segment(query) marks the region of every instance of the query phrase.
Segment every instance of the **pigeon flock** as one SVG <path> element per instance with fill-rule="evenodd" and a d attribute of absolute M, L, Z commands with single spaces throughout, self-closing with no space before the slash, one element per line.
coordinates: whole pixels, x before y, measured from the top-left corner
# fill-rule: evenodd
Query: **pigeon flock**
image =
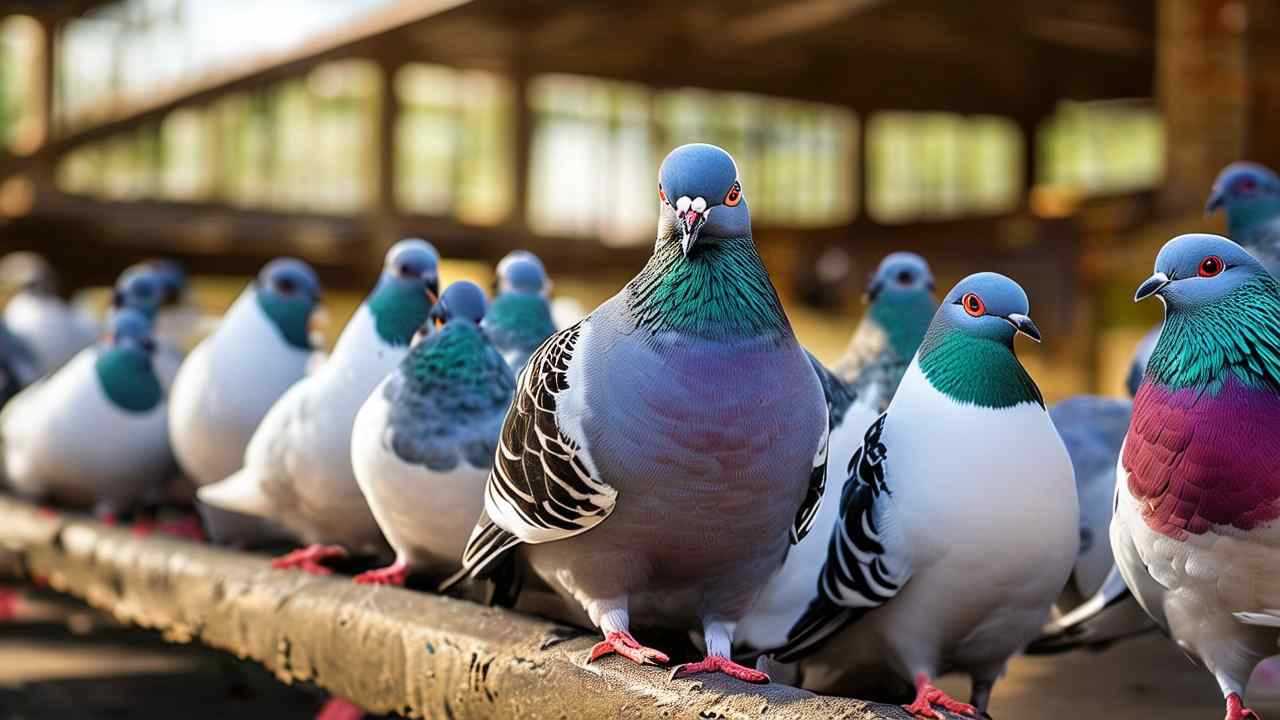
<path fill-rule="evenodd" d="M 5 487 L 32 501 L 91 512 L 103 521 L 184 534 L 242 548 L 293 547 L 272 565 L 324 575 L 367 559 L 354 583 L 401 586 L 418 577 L 445 593 L 458 584 L 483 583 L 493 603 L 512 604 L 526 584 L 539 584 L 600 633 L 585 662 L 616 654 L 639 665 L 668 665 L 672 649 L 645 644 L 659 630 L 694 633 L 704 659 L 672 668 L 672 677 L 718 673 L 753 684 L 782 678 L 814 690 L 902 696 L 916 717 L 985 716 L 997 679 L 1015 654 L 1099 647 L 1157 627 L 1210 672 L 1222 688 L 1227 720 L 1257 720 L 1242 698 L 1251 671 L 1280 648 L 1280 361 L 1280 180 L 1262 166 L 1240 162 L 1223 170 L 1207 206 L 1227 212 L 1230 237 L 1194 233 L 1169 240 L 1134 297 L 1163 303 L 1166 321 L 1139 346 L 1130 380 L 1132 400 L 1081 396 L 1050 408 L 1014 350 L 1018 335 L 1040 342 L 1026 291 L 1008 276 L 978 271 L 940 295 L 926 260 L 908 251 L 887 255 L 869 280 L 866 313 L 841 360 L 828 369 L 800 344 L 753 241 L 747 196 L 734 159 L 715 145 L 693 144 L 674 149 L 660 166 L 658 234 L 649 262 L 616 295 L 573 323 L 559 322 L 546 269 L 533 253 L 515 250 L 498 264 L 491 293 L 465 280 L 440 288 L 438 251 L 423 239 L 405 239 L 390 249 L 377 282 L 326 356 L 314 349 L 312 326 L 322 299 L 318 275 L 300 259 L 269 262 L 189 355 L 181 355 L 201 321 L 180 267 L 162 260 L 139 264 L 119 276 L 105 322 L 57 295 L 53 270 L 37 256 L 19 252 L 0 262 L 0 277 L 18 279 L 0 326 L 0 439 Z M 186 482 L 200 523 L 142 527 Z M 968 703 L 934 685 L 948 671 L 971 677 Z"/>

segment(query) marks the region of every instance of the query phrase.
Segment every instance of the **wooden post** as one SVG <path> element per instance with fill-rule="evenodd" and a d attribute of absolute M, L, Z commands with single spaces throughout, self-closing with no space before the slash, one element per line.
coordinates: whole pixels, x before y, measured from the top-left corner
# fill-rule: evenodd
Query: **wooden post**
<path fill-rule="evenodd" d="M 1244 158 L 1262 163 L 1280 171 L 1280 65 L 1280 6 L 1273 0 L 1249 0 L 1247 4 L 1245 70 L 1247 74 L 1248 110 Z"/>
<path fill-rule="evenodd" d="M 395 88 L 395 79 L 401 62 L 384 57 L 378 59 L 380 81 L 378 89 L 373 148 L 376 155 L 374 186 L 369 213 L 369 234 L 366 257 L 367 267 L 375 273 L 382 263 L 384 252 L 399 239 L 398 204 L 396 196 L 397 124 L 401 105 Z"/>
<path fill-rule="evenodd" d="M 509 222 L 513 229 L 523 234 L 527 230 L 529 213 L 531 158 L 534 128 L 534 119 L 530 91 L 530 74 L 521 49 L 517 47 L 517 52 L 513 53 L 509 76 L 512 84 L 513 119 L 514 133 L 512 149 L 513 197 Z"/>
<path fill-rule="evenodd" d="M 1183 215 L 1202 207 L 1212 181 L 1224 165 L 1241 158 L 1244 152 L 1246 105 L 1246 70 L 1241 3 L 1228 0 L 1161 0 L 1158 9 L 1157 70 L 1157 91 L 1165 122 L 1166 144 L 1166 177 L 1160 200 L 1162 210 L 1169 215 Z"/>

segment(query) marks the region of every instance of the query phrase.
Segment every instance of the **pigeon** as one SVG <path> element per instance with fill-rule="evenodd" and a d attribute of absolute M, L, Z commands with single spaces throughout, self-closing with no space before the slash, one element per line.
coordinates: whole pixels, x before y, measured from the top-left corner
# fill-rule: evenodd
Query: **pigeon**
<path fill-rule="evenodd" d="M 152 325 L 156 348 L 153 354 L 153 362 L 166 387 L 171 386 L 184 359 L 183 349 L 170 338 L 162 337 L 154 331 L 168 292 L 167 288 L 171 281 L 166 278 L 165 271 L 149 264 L 139 264 L 128 268 L 120 274 L 113 291 L 110 312 L 114 313 L 123 308 L 131 308 L 145 315 Z"/>
<path fill-rule="evenodd" d="M 167 344 L 181 350 L 188 350 L 217 325 L 216 320 L 210 318 L 191 300 L 188 277 L 182 266 L 175 261 L 167 259 L 152 259 L 141 264 L 159 279 L 162 292 L 161 301 L 154 322 L 156 339 L 162 344 Z"/>
<path fill-rule="evenodd" d="M 312 350 L 307 325 L 320 299 L 320 282 L 311 267 L 298 259 L 284 258 L 269 262 L 232 305 L 215 332 L 197 346 L 181 366 L 173 384 L 169 406 L 169 430 L 174 452 L 183 471 L 200 487 L 227 478 L 241 467 L 252 435 L 274 402 L 302 377 Z M 214 541 L 242 545 L 256 544 L 280 536 L 259 520 L 211 508 L 202 508 L 205 522 Z"/>
<path fill-rule="evenodd" d="M 439 257 L 434 248 L 421 239 L 405 239 L 388 251 L 381 277 L 372 292 L 345 327 L 328 360 L 314 372 L 292 386 L 272 406 L 248 443 L 243 467 L 225 479 L 200 488 L 197 495 L 202 502 L 226 510 L 263 517 L 275 521 L 309 545 L 274 561 L 275 568 L 298 568 L 318 575 L 331 572 L 320 561 L 345 555 L 347 548 L 364 553 L 385 554 L 386 546 L 374 518 L 361 495 L 351 463 L 351 443 L 354 418 L 375 387 L 404 359 L 416 330 L 424 323 L 435 300 Z"/>
<path fill-rule="evenodd" d="M 825 478 L 827 414 L 821 383 L 797 340 L 751 238 L 749 213 L 735 162 L 722 148 L 694 143 L 672 150 L 659 170 L 659 226 L 654 251 L 645 267 L 618 293 L 577 324 L 552 336 L 535 352 L 520 375 L 485 491 L 484 510 L 463 554 L 461 576 L 481 577 L 518 558 L 565 598 L 583 608 L 605 637 L 590 652 L 589 661 L 614 653 L 639 664 L 666 664 L 668 655 L 640 644 L 630 633 L 631 622 L 688 631 L 693 620 L 701 623 L 707 659 L 675 668 L 674 676 L 717 671 L 748 682 L 767 682 L 769 676 L 729 660 L 735 623 L 745 615 L 767 578 L 779 568 L 790 545 L 804 537 L 817 511 Z"/>
<path fill-rule="evenodd" d="M 552 283 L 548 277 L 544 265 L 539 257 L 530 251 L 522 249 L 517 249 L 509 252 L 498 262 L 495 268 L 493 291 L 494 296 L 498 297 L 512 290 L 514 286 L 522 283 L 517 277 L 513 276 L 512 269 L 516 264 L 533 264 L 542 278 L 538 291 L 544 298 L 551 298 Z M 525 271 L 518 271 L 515 275 L 523 275 L 524 279 L 523 284 L 527 286 L 532 275 Z"/>
<path fill-rule="evenodd" d="M 1163 330 L 1134 401 L 1133 415 L 1117 467 L 1115 508 L 1110 537 L 1120 575 L 1145 611 L 1189 655 L 1199 661 L 1214 676 L 1224 696 L 1227 720 L 1258 719 L 1242 698 L 1250 673 L 1264 658 L 1276 654 L 1280 628 L 1280 555 L 1276 545 L 1275 519 L 1280 518 L 1280 318 L 1280 286 L 1256 257 L 1222 236 L 1193 234 L 1173 238 L 1158 252 L 1153 273 L 1135 292 L 1135 302 L 1155 296 L 1166 306 Z"/>
<path fill-rule="evenodd" d="M 1213 213 L 1220 209 L 1226 212 L 1229 238 L 1243 247 L 1258 259 L 1267 271 L 1274 276 L 1280 276 L 1280 178 L 1270 169 L 1257 163 L 1237 162 L 1226 166 L 1216 178 L 1206 205 L 1206 213 Z M 1135 394 L 1143 376 L 1148 359 L 1157 342 L 1161 330 L 1157 327 L 1144 336 L 1132 362 L 1126 383 L 1131 395 Z"/>
<path fill-rule="evenodd" d="M 403 585 L 409 571 L 426 572 L 442 577 L 455 571 L 475 521 L 483 509 L 485 482 L 494 459 L 499 433 L 514 392 L 513 372 L 479 327 L 486 310 L 483 290 L 464 280 L 448 286 L 431 312 L 431 320 L 418 334 L 411 350 L 399 366 L 374 390 L 356 418 L 352 441 L 352 462 L 360 488 L 379 525 L 397 555 L 393 565 L 356 576 L 356 583 Z"/>
<path fill-rule="evenodd" d="M 915 699 L 906 709 L 918 717 L 941 717 L 934 706 L 969 717 L 985 711 L 993 687 L 1010 657 L 1036 636 L 1074 565 L 1078 546 L 1078 508 L 1070 458 L 1047 412 L 1039 389 L 1016 358 L 1012 344 L 1017 333 L 1039 340 L 1024 290 L 1008 277 L 990 272 L 968 276 L 946 295 L 886 412 L 867 429 L 862 446 L 853 458 L 815 597 L 774 657 L 783 663 L 803 659 L 806 687 L 829 687 L 843 678 L 886 671 L 915 686 Z M 959 703 L 933 685 L 934 678 L 950 669 L 968 673 L 973 683 L 971 704 Z"/>
<path fill-rule="evenodd" d="M 937 304 L 933 296 L 934 280 L 927 262 L 921 256 L 907 252 L 895 252 L 884 258 L 873 276 L 866 294 L 870 307 L 851 339 L 845 354 L 832 369 L 840 378 L 851 385 L 864 400 L 878 407 L 877 415 L 885 410 L 934 316 Z"/>
<path fill-rule="evenodd" d="M 524 258 L 518 258 L 509 262 L 499 273 L 501 291 L 485 314 L 481 326 L 490 341 L 514 371 L 522 369 L 529 357 L 556 329 L 544 291 L 549 282 L 540 263 Z"/>
<path fill-rule="evenodd" d="M 167 477 L 173 463 L 166 428 L 166 390 L 151 360 L 155 349 L 150 320 L 138 310 L 124 308 L 114 314 L 105 339 L 80 353 L 48 379 L 27 389 L 12 401 L 0 417 L 5 466 L 12 487 L 27 498 L 78 508 L 91 508 L 97 517 L 109 521 L 135 508 L 149 490 Z"/>
<path fill-rule="evenodd" d="M 3 321 L 8 330 L 34 353 L 37 364 L 36 376 L 44 376 L 57 370 L 78 353 L 93 344 L 100 332 L 98 322 L 91 316 L 72 306 L 57 295 L 54 271 L 42 257 L 33 253 L 22 252 L 8 254 L 0 264 L 0 276 L 17 289 L 4 308 Z"/>
<path fill-rule="evenodd" d="M 937 306 L 932 294 L 935 284 L 926 261 L 915 253 L 899 252 L 885 257 L 872 277 L 866 293 L 871 308 L 859 326 L 838 368 L 846 376 L 840 377 L 811 356 L 812 364 L 824 387 L 830 421 L 828 476 L 821 507 L 812 532 L 787 555 L 783 568 L 768 583 L 748 615 L 739 623 L 736 634 L 739 651 L 753 652 L 782 645 L 812 598 L 827 551 L 827 542 L 837 522 L 840 495 L 848 462 L 861 445 L 866 429 L 885 411 L 906 369 L 917 350 Z"/>
<path fill-rule="evenodd" d="M 26 342 L 15 334 L 0 319 L 0 407 L 2 407 L 17 394 L 37 380 L 40 375 L 40 364 L 34 352 Z"/>

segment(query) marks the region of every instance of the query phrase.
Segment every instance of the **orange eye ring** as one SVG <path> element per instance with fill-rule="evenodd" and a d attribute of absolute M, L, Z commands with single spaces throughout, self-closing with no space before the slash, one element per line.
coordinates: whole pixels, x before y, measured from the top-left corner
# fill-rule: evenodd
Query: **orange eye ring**
<path fill-rule="evenodd" d="M 1199 265 L 1197 274 L 1201 277 L 1210 278 L 1221 274 L 1225 268 L 1225 263 L 1219 256 L 1211 255 L 1204 258 Z"/>
<path fill-rule="evenodd" d="M 971 292 L 965 294 L 961 300 L 961 304 L 967 314 L 973 317 L 979 317 L 985 314 L 985 304 L 979 296 Z"/>
<path fill-rule="evenodd" d="M 661 202 L 666 203 L 668 202 L 665 193 L 659 184 L 658 193 Z"/>
<path fill-rule="evenodd" d="M 740 182 L 735 181 L 725 196 L 723 203 L 725 206 L 732 207 L 739 205 L 742 197 Z"/>

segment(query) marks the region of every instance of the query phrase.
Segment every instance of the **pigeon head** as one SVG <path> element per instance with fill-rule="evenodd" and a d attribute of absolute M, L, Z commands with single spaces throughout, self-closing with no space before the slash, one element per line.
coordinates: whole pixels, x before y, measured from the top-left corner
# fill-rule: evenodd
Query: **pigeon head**
<path fill-rule="evenodd" d="M 142 267 L 149 268 L 160 281 L 163 293 L 162 306 L 178 305 L 185 297 L 188 289 L 188 279 L 184 269 L 180 264 L 173 260 L 163 258 L 148 260 L 136 267 Z"/>
<path fill-rule="evenodd" d="M 701 240 L 710 240 L 748 237 L 750 233 L 750 219 L 736 164 L 731 156 L 721 148 L 707 144 L 688 144 L 676 148 L 664 159 L 659 172 L 659 194 L 662 227 L 673 227 L 686 257 Z"/>
<path fill-rule="evenodd" d="M 161 275 L 148 265 L 140 264 L 126 269 L 118 279 L 113 292 L 112 305 L 113 309 L 134 308 L 149 318 L 153 318 L 165 299 L 165 282 Z"/>
<path fill-rule="evenodd" d="M 1270 169 L 1259 164 L 1246 162 L 1237 162 L 1229 165 L 1221 171 L 1215 181 L 1205 211 L 1210 213 L 1223 208 L 1232 222 L 1247 218 L 1251 213 L 1262 211 L 1272 215 L 1280 204 L 1280 178 Z"/>
<path fill-rule="evenodd" d="M 539 257 L 528 250 L 518 249 L 510 252 L 499 261 L 495 269 L 493 292 L 495 296 L 500 295 L 514 289 L 511 275 L 513 266 L 527 263 L 536 266 L 542 282 L 539 292 L 545 297 L 550 295 L 551 283 L 546 274 L 545 267 Z M 532 277 L 526 269 L 518 271 Z"/>
<path fill-rule="evenodd" d="M 309 326 L 311 317 L 321 298 L 321 287 L 314 270 L 305 262 L 292 258 L 280 258 L 270 262 L 259 273 L 255 281 L 256 296 L 259 306 L 284 337 L 287 343 L 295 348 L 311 349 Z"/>
<path fill-rule="evenodd" d="M 1012 279 L 994 272 L 984 272 L 971 275 L 960 281 L 946 296 L 936 315 L 948 325 L 970 336 L 999 341 L 1011 347 L 1016 334 L 1022 333 L 1038 343 L 1041 339 L 1040 331 L 1029 316 L 1029 302 L 1025 291 Z"/>
<path fill-rule="evenodd" d="M 1261 264 L 1243 248 L 1225 237 L 1209 234 L 1186 234 L 1174 238 L 1165 244 L 1157 256 L 1153 274 L 1141 284 L 1135 293 L 1135 303 L 1155 295 L 1159 297 L 1170 310 L 1190 308 L 1219 300 L 1252 280 L 1268 274 Z"/>
<path fill-rule="evenodd" d="M 57 289 L 56 275 L 49 262 L 37 253 L 25 251 L 8 253 L 0 261 L 0 286 L 17 290 L 50 295 L 54 294 Z"/>
<path fill-rule="evenodd" d="M 407 238 L 393 245 L 386 255 L 380 282 L 429 291 L 433 301 L 439 293 L 439 253 L 429 242 L 416 238 Z"/>
<path fill-rule="evenodd" d="M 427 321 L 415 336 L 414 343 L 419 342 L 434 331 L 454 322 L 467 323 L 478 325 L 484 318 L 487 307 L 487 299 L 483 290 L 471 281 L 457 281 L 448 286 L 430 312 Z"/>
<path fill-rule="evenodd" d="M 154 411 L 163 401 L 164 391 L 155 372 L 152 356 L 157 347 L 152 334 L 152 322 L 149 316 L 136 308 L 123 307 L 112 311 L 108 324 L 108 333 L 94 364 L 100 386 L 110 402 L 122 411 L 133 413 Z"/>
<path fill-rule="evenodd" d="M 534 259 L 518 258 L 508 264 L 499 278 L 499 293 L 512 292 L 543 296 L 548 283 L 548 279 L 542 265 Z"/>
<path fill-rule="evenodd" d="M 884 258 L 873 275 L 866 294 L 868 301 L 874 303 L 883 294 L 892 295 L 902 295 L 931 294 L 935 288 L 935 283 L 930 269 L 924 258 L 914 253 L 906 252 L 894 252 Z"/>
<path fill-rule="evenodd" d="M 416 331 L 427 319 L 427 314 L 438 298 L 438 269 L 439 255 L 433 246 L 421 239 L 412 238 L 399 241 L 388 251 L 382 273 L 367 304 L 374 317 L 377 333 L 383 341 L 394 346 L 402 346 L 410 343 Z"/>
<path fill-rule="evenodd" d="M 112 311 L 105 341 L 109 347 L 149 356 L 156 350 L 156 344 L 152 334 L 153 328 L 151 319 L 140 310 L 128 306 Z"/>

